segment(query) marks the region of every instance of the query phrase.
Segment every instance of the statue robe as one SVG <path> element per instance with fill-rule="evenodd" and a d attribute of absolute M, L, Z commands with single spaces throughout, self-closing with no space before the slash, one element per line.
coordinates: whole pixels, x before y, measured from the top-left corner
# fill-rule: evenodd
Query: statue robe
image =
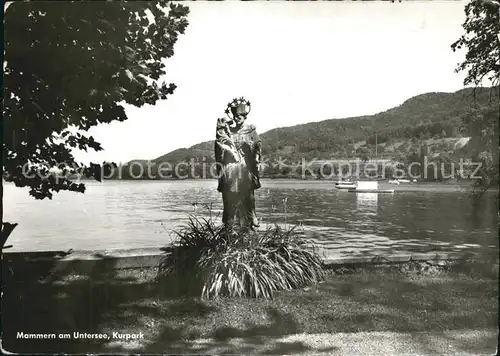
<path fill-rule="evenodd" d="M 232 132 L 227 128 L 222 125 L 218 127 L 215 144 L 215 157 L 217 164 L 217 173 L 219 178 L 218 191 L 223 192 L 227 191 L 232 192 L 240 192 L 257 189 L 261 187 L 259 173 L 259 167 L 261 156 L 261 140 L 254 125 L 244 125 L 241 129 L 236 132 Z"/>
<path fill-rule="evenodd" d="M 218 190 L 223 196 L 224 210 L 222 219 L 225 224 L 232 224 L 236 216 L 237 224 L 253 227 L 258 225 L 255 208 L 254 190 L 261 187 L 259 173 L 259 166 L 261 158 L 261 140 L 254 125 L 245 125 L 236 132 L 232 132 L 226 122 L 221 119 L 218 120 L 215 145 L 215 158 L 217 163 L 218 185 Z"/>

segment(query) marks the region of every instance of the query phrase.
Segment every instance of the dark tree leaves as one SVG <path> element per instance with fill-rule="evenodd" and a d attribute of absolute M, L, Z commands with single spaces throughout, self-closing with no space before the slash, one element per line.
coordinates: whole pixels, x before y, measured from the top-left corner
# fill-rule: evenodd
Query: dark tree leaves
<path fill-rule="evenodd" d="M 76 162 L 71 152 L 71 148 L 102 150 L 101 144 L 83 133 L 95 125 L 128 119 L 121 102 L 139 107 L 165 99 L 175 91 L 175 84 L 157 81 L 166 73 L 163 59 L 173 56 L 175 42 L 187 27 L 189 8 L 163 0 L 155 2 L 17 2 L 10 5 L 5 14 L 4 123 L 3 152 L 4 160 L 3 166 L 5 179 L 18 185 L 30 187 L 30 194 L 38 199 L 51 198 L 53 193 L 62 190 L 84 192 L 84 185 L 75 183 L 63 174 L 56 175 L 49 172 L 49 167 L 64 166 L 65 173 L 77 173 L 100 180 L 103 173 L 110 169 L 111 164 L 85 166 Z"/>
<path fill-rule="evenodd" d="M 478 195 L 481 195 L 493 185 L 498 183 L 499 179 L 499 114 L 498 110 L 490 107 L 478 107 L 463 119 L 463 130 L 471 137 L 471 141 L 469 145 L 472 151 L 472 157 L 473 161 L 480 165 L 473 186 Z"/>
<path fill-rule="evenodd" d="M 500 90 L 500 0 L 475 0 L 468 3 L 465 8 L 466 20 L 463 25 L 465 33 L 451 46 L 454 51 L 462 48 L 466 50 L 465 60 L 457 67 L 456 72 L 465 71 L 464 85 L 473 85 L 478 88 L 485 78 L 493 83 L 496 90 L 492 91 L 492 100 L 497 108 L 478 107 L 463 118 L 463 125 L 465 130 L 472 138 L 472 143 L 475 152 L 473 158 L 480 167 L 479 174 L 480 178 L 474 181 L 474 187 L 479 196 L 494 184 L 498 183 L 499 168 L 498 159 L 499 148 L 498 143 L 498 124 L 500 116 L 500 106 L 499 102 Z"/>
<path fill-rule="evenodd" d="M 457 72 L 464 71 L 467 73 L 464 83 L 465 86 L 472 84 L 476 86 L 480 85 L 484 79 L 488 79 L 495 85 L 499 85 L 500 72 L 500 2 L 496 0 L 475 0 L 468 3 L 465 8 L 466 19 L 462 26 L 465 32 L 452 46 L 453 51 L 460 49 L 466 49 L 466 56 L 464 61 L 456 69 Z"/>

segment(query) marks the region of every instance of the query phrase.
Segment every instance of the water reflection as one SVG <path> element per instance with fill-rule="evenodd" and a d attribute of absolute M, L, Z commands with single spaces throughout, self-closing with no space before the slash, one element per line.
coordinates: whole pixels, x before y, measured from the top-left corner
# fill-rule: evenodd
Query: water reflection
<path fill-rule="evenodd" d="M 377 215 L 378 205 L 378 193 L 356 193 L 356 204 L 358 211 L 367 215 Z"/>
<path fill-rule="evenodd" d="M 470 221 L 472 229 L 481 229 L 485 225 L 485 221 L 487 221 L 499 211 L 498 200 L 482 199 L 473 203 L 470 207 L 471 212 L 470 215 Z"/>

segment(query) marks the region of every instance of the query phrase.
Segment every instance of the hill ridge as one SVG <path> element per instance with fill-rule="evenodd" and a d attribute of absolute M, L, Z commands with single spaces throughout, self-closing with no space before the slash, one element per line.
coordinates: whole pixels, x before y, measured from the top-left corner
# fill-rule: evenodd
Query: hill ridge
<path fill-rule="evenodd" d="M 411 148 L 401 146 L 411 146 L 407 142 L 424 141 L 431 139 L 456 139 L 455 143 L 466 134 L 460 129 L 462 117 L 472 109 L 479 107 L 490 107 L 498 104 L 498 98 L 491 98 L 492 88 L 464 88 L 454 92 L 427 92 L 412 97 L 397 106 L 375 114 L 308 122 L 301 124 L 271 129 L 261 134 L 264 154 L 271 157 L 284 154 L 293 159 L 321 156 L 325 158 L 338 157 L 373 156 L 376 141 L 382 152 L 377 152 L 383 156 L 389 154 L 406 154 Z M 191 158 L 213 160 L 213 140 L 207 140 L 188 147 L 179 148 L 151 160 L 153 163 L 189 161 Z M 385 152 L 384 146 L 394 146 L 399 141 L 400 152 Z"/>

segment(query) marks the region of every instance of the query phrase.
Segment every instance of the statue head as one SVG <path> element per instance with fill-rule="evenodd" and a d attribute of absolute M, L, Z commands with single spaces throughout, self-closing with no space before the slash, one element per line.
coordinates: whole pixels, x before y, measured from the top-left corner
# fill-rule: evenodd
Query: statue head
<path fill-rule="evenodd" d="M 226 114 L 236 126 L 241 126 L 246 119 L 251 110 L 251 106 L 250 102 L 243 97 L 238 98 L 234 98 L 231 102 L 229 102 L 225 111 Z"/>

